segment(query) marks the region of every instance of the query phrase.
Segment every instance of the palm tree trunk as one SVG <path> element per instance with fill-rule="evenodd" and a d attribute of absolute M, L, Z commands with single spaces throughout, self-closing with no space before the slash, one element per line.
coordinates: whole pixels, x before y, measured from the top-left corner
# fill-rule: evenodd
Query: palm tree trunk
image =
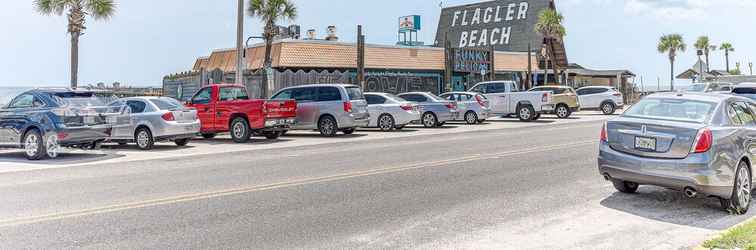
<path fill-rule="evenodd" d="M 729 53 L 726 49 L 725 51 L 726 63 L 726 70 L 728 74 L 730 72 L 729 63 Z"/>
<path fill-rule="evenodd" d="M 272 70 L 272 57 L 271 59 L 272 51 L 272 45 L 274 37 L 273 29 L 274 27 L 272 22 L 268 22 L 265 27 L 264 37 L 265 39 L 265 58 L 263 66 L 263 83 L 261 88 L 261 92 L 262 98 L 268 98 L 270 90 L 269 87 L 269 83 L 272 81 L 269 78 L 269 71 Z"/>
<path fill-rule="evenodd" d="M 551 65 L 555 79 L 556 86 L 557 85 L 561 85 L 560 82 L 560 77 L 558 72 L 555 58 L 556 58 L 554 49 L 553 44 L 553 39 L 549 39 L 549 42 L 548 49 Z"/>
<path fill-rule="evenodd" d="M 76 32 L 71 33 L 71 56 L 70 54 L 71 60 L 71 88 L 75 89 L 78 85 L 78 68 L 79 46 L 79 41 L 80 33 Z"/>
<path fill-rule="evenodd" d="M 671 82 L 670 83 L 671 87 L 671 91 L 673 91 L 675 90 L 674 85 L 674 58 L 670 57 L 670 64 L 671 68 L 670 73 L 670 78 Z"/>
<path fill-rule="evenodd" d="M 705 72 L 707 72 L 708 74 L 710 67 L 709 57 L 709 53 L 710 52 L 706 51 L 705 56 L 706 63 L 706 67 Z"/>

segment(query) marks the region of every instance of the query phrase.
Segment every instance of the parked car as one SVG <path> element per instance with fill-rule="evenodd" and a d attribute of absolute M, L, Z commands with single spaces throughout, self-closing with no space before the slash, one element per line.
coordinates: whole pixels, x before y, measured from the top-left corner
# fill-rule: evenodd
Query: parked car
<path fill-rule="evenodd" d="M 398 96 L 408 101 L 414 102 L 418 104 L 422 113 L 420 122 L 425 128 L 442 127 L 447 121 L 454 120 L 458 114 L 456 102 L 444 99 L 432 93 L 424 92 L 410 92 L 399 94 Z"/>
<path fill-rule="evenodd" d="M 610 115 L 615 113 L 617 109 L 622 109 L 624 106 L 624 101 L 623 96 L 616 88 L 608 86 L 590 86 L 581 88 L 576 91 L 579 99 L 580 107 L 583 110 L 599 110 L 605 115 Z"/>
<path fill-rule="evenodd" d="M 352 134 L 358 127 L 367 127 L 369 122 L 370 116 L 368 112 L 367 103 L 362 93 L 360 87 L 354 85 L 334 84 L 318 84 L 314 85 L 304 85 L 282 89 L 273 96 L 273 100 L 293 99 L 297 101 L 296 125 L 292 128 L 299 130 L 317 130 L 324 136 L 335 136 L 339 130 L 345 134 Z"/>
<path fill-rule="evenodd" d="M 219 133 L 230 132 L 232 139 L 238 143 L 245 143 L 254 135 L 262 135 L 269 139 L 275 139 L 287 131 L 295 122 L 297 106 L 296 101 L 288 99 L 270 100 L 250 99 L 248 93 L 244 86 L 225 84 L 209 85 L 201 89 L 194 94 L 187 106 L 196 109 L 201 123 L 200 133 L 205 139 L 213 138 Z"/>
<path fill-rule="evenodd" d="M 128 107 L 122 113 L 126 121 L 124 125 L 114 126 L 113 127 L 109 141 L 118 143 L 122 145 L 129 143 L 136 143 L 137 147 L 142 150 L 148 150 L 152 148 L 155 142 L 162 141 L 172 141 L 178 146 L 186 146 L 193 136 L 200 133 L 200 122 L 196 110 L 187 108 L 175 99 L 167 97 L 132 97 L 120 99 L 110 104 L 110 106 L 117 106 Z"/>
<path fill-rule="evenodd" d="M 379 128 L 383 131 L 390 131 L 395 129 L 400 130 L 410 123 L 420 121 L 421 115 L 417 104 L 410 102 L 392 94 L 386 93 L 364 93 L 364 96 L 367 102 L 370 116 L 370 121 L 367 127 L 375 127 Z"/>
<path fill-rule="evenodd" d="M 745 98 L 735 96 L 699 93 L 667 93 L 650 95 L 632 106 L 618 118 L 608 121 L 602 129 L 598 160 L 599 173 L 612 182 L 618 191 L 626 193 L 635 193 L 640 185 L 654 185 L 684 191 L 686 196 L 693 197 L 701 195 L 718 197 L 723 207 L 739 214 L 745 213 L 749 207 L 751 199 L 754 153 L 756 133 L 756 104 Z"/>
<path fill-rule="evenodd" d="M 521 121 L 533 121 L 539 119 L 541 114 L 553 112 L 555 107 L 552 101 L 552 93 L 547 91 L 519 92 L 517 84 L 513 81 L 492 81 L 490 82 L 482 82 L 473 86 L 469 91 L 483 94 L 491 103 L 490 107 L 493 114 L 504 116 L 516 115 Z"/>
<path fill-rule="evenodd" d="M 693 84 L 687 87 L 685 91 L 688 92 L 710 92 L 723 93 L 727 93 L 731 92 L 734 85 L 732 83 L 718 82 L 708 82 L 706 83 L 701 83 Z"/>
<path fill-rule="evenodd" d="M 452 120 L 458 121 L 462 120 L 469 124 L 475 124 L 482 123 L 488 118 L 491 113 L 490 104 L 485 96 L 481 94 L 473 92 L 450 92 L 440 95 L 442 98 L 456 102 L 457 106 L 457 110 L 460 115 L 458 115 Z"/>
<path fill-rule="evenodd" d="M 739 84 L 734 86 L 732 92 L 731 90 L 731 94 L 742 96 L 756 101 L 756 83 L 741 83 Z"/>
<path fill-rule="evenodd" d="M 553 93 L 552 99 L 554 104 L 556 104 L 554 111 L 550 113 L 556 114 L 558 118 L 564 119 L 570 117 L 572 113 L 580 111 L 580 103 L 577 96 L 576 92 L 573 88 L 568 86 L 563 86 L 555 85 L 553 86 L 543 86 L 535 87 L 529 90 L 530 92 L 537 91 L 549 91 Z"/>
<path fill-rule="evenodd" d="M 60 147 L 74 147 L 86 149 L 95 149 L 110 136 L 112 118 L 109 108 L 91 92 L 66 89 L 36 89 L 24 92 L 12 99 L 7 106 L 0 108 L 0 146 L 24 149 L 26 158 L 30 160 L 37 160 L 57 157 Z"/>

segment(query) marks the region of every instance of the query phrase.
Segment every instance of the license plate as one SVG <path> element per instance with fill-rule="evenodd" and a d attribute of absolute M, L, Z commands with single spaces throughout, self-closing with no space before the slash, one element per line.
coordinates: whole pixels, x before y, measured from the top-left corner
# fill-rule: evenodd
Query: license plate
<path fill-rule="evenodd" d="M 640 137 L 636 137 L 635 140 L 635 148 L 640 150 L 651 151 L 656 151 L 656 139 L 652 138 Z"/>

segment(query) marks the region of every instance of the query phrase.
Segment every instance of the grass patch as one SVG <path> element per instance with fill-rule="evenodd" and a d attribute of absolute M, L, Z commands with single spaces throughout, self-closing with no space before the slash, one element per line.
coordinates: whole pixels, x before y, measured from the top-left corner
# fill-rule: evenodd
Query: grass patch
<path fill-rule="evenodd" d="M 715 248 L 720 249 L 735 249 L 756 250 L 756 220 L 752 220 L 752 221 L 743 225 L 737 227 L 729 231 L 718 238 L 706 241 L 702 246 L 709 249 Z"/>

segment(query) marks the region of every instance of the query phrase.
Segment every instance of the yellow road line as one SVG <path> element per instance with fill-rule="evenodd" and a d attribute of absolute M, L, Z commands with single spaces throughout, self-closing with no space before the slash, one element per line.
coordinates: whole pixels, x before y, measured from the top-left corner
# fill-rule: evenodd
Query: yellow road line
<path fill-rule="evenodd" d="M 528 148 L 486 155 L 472 155 L 463 157 L 401 166 L 376 169 L 321 177 L 309 178 L 291 181 L 256 186 L 184 195 L 128 203 L 118 204 L 108 206 L 86 209 L 13 219 L 4 220 L 0 220 L 0 227 L 9 227 L 79 217 L 134 209 L 164 205 L 220 197 L 291 187 L 350 179 L 360 177 L 400 172 L 411 170 L 433 167 L 447 166 L 451 164 L 497 158 L 537 152 L 549 151 L 577 146 L 589 145 L 595 143 L 595 140 L 541 147 Z"/>

